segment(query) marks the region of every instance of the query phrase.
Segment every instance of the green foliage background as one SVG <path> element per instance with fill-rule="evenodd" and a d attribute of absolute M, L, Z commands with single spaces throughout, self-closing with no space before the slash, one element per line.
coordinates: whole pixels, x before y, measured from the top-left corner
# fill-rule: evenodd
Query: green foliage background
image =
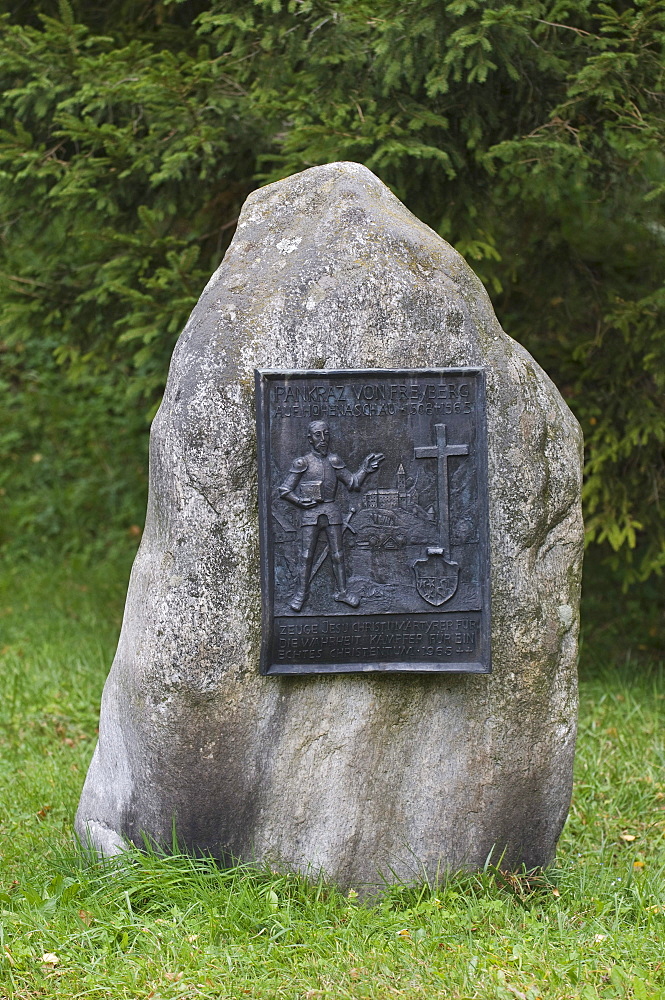
<path fill-rule="evenodd" d="M 587 443 L 585 502 L 589 541 L 601 546 L 627 583 L 643 578 L 665 566 L 665 533 L 659 502 L 665 482 L 665 289 L 665 95 L 665 2 L 661 0 L 319 0 L 109 0 L 103 5 L 46 1 L 7 4 L 0 26 L 0 387 L 0 544 L 10 551 L 105 547 L 141 520 L 144 498 L 148 423 L 159 402 L 174 341 L 197 297 L 228 245 L 242 201 L 253 187 L 315 164 L 344 158 L 365 162 L 419 216 L 462 252 L 485 283 L 505 330 L 525 345 L 556 381 L 582 424 Z"/>

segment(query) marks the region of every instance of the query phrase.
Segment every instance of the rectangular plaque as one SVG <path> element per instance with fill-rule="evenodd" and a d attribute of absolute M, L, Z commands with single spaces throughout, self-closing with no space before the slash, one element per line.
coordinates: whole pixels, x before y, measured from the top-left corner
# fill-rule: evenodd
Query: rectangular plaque
<path fill-rule="evenodd" d="M 490 672 L 490 612 L 485 383 L 482 369 L 461 368 L 424 370 L 256 371 L 260 533 L 263 617 L 261 671 L 264 675 L 357 672 Z"/>

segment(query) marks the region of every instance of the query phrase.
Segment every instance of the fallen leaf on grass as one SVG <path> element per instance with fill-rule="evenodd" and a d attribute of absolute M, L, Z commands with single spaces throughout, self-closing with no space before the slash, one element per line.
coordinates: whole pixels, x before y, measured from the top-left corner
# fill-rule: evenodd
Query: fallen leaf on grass
<path fill-rule="evenodd" d="M 622 833 L 619 838 L 627 842 L 632 842 L 636 840 L 636 835 L 631 834 L 627 833 Z"/>
<path fill-rule="evenodd" d="M 504 987 L 515 996 L 520 1000 L 527 1000 L 527 996 L 522 992 L 516 988 L 509 984 L 504 983 Z"/>
<path fill-rule="evenodd" d="M 41 962 L 44 964 L 53 966 L 59 963 L 60 959 L 56 954 L 52 953 L 45 953 L 42 955 Z"/>
<path fill-rule="evenodd" d="M 89 912 L 81 908 L 78 912 L 80 918 L 87 926 L 91 925 L 94 919 L 93 915 Z"/>
<path fill-rule="evenodd" d="M 165 972 L 164 975 L 169 981 L 175 982 L 179 982 L 183 977 L 183 971 L 176 973 Z"/>

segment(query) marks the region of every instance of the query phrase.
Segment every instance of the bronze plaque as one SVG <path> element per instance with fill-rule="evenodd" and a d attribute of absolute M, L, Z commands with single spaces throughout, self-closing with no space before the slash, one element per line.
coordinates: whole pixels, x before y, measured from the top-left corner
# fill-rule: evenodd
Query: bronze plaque
<path fill-rule="evenodd" d="M 490 669 L 490 610 L 486 424 L 484 372 L 478 368 L 420 370 L 256 371 L 256 385 L 263 620 L 261 673 L 294 674 L 382 671 L 488 673 Z"/>

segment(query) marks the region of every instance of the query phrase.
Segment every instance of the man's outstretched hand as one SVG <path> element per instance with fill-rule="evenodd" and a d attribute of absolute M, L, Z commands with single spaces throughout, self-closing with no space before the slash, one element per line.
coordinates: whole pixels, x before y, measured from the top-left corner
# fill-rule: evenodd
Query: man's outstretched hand
<path fill-rule="evenodd" d="M 379 465 L 384 459 L 384 455 L 381 453 L 371 453 L 363 460 L 363 469 L 368 473 L 376 471 L 378 469 Z"/>

